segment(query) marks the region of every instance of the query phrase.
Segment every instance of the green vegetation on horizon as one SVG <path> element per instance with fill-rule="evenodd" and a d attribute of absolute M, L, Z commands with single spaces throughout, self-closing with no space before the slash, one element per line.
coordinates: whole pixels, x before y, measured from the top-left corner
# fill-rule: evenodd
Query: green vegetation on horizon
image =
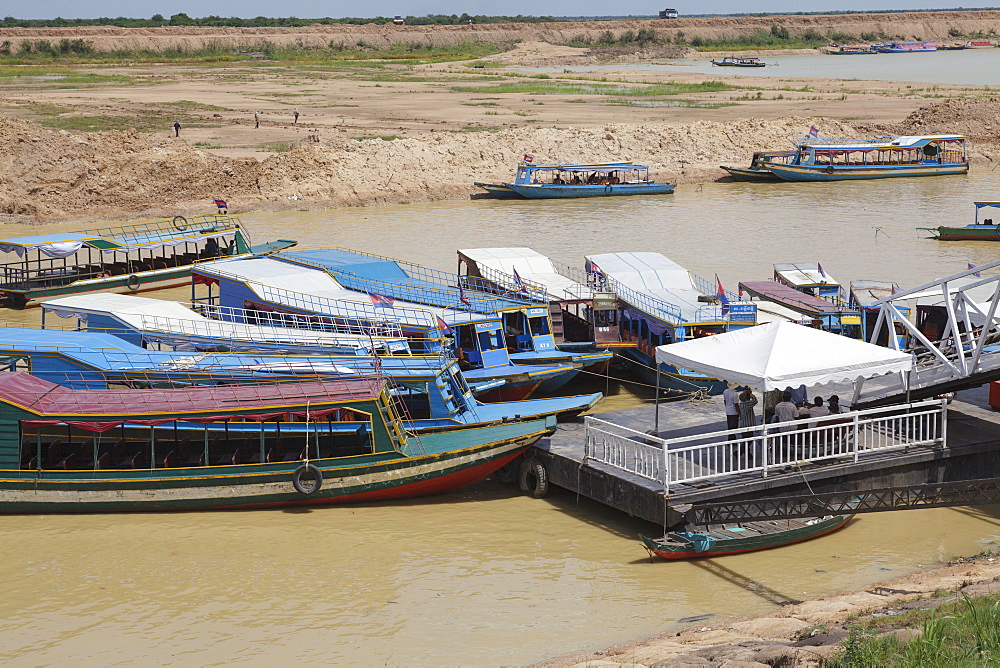
<path fill-rule="evenodd" d="M 337 18 L 258 17 L 247 19 L 236 17 L 222 17 L 214 15 L 194 19 L 185 13 L 178 13 L 166 18 L 161 14 L 155 14 L 149 19 L 121 17 L 83 18 L 67 19 L 59 17 L 52 19 L 19 19 L 9 16 L 0 21 L 0 27 L 25 27 L 36 28 L 108 26 L 130 28 L 140 28 L 174 26 L 222 27 L 301 27 L 313 25 L 327 25 L 342 24 L 357 25 L 374 24 L 379 25 L 393 22 L 393 17 L 353 18 Z M 537 23 L 561 20 L 551 16 L 503 16 L 471 15 L 464 13 L 460 15 L 447 15 L 405 16 L 405 23 L 409 25 L 460 25 L 470 23 Z"/>

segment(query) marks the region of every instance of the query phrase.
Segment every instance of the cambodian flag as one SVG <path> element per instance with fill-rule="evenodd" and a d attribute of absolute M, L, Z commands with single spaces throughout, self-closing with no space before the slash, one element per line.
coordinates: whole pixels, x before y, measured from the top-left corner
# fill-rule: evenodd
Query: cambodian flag
<path fill-rule="evenodd" d="M 602 276 L 605 275 L 602 269 L 594 262 L 590 260 L 590 272 L 598 274 Z"/>
<path fill-rule="evenodd" d="M 817 265 L 818 271 L 821 277 L 825 279 L 827 276 L 821 265 L 822 264 L 817 263 Z"/>
<path fill-rule="evenodd" d="M 969 262 L 967 267 L 970 271 L 971 270 L 976 268 L 976 266 L 970 263 Z M 975 272 L 972 274 L 976 277 L 981 277 L 981 273 L 977 272 Z"/>
<path fill-rule="evenodd" d="M 808 136 L 813 137 L 818 137 L 819 130 L 816 126 L 812 125 L 809 130 L 808 135 Z"/>
<path fill-rule="evenodd" d="M 528 293 L 528 288 L 526 284 L 520 276 L 515 267 L 513 269 L 513 276 L 515 284 L 518 286 L 520 292 Z"/>
<path fill-rule="evenodd" d="M 375 293 L 368 293 L 371 301 L 374 306 L 379 306 L 392 307 L 395 301 L 392 297 Z"/>
<path fill-rule="evenodd" d="M 463 286 L 460 282 L 458 287 L 459 291 L 459 298 L 460 302 L 468 306 L 471 306 L 471 302 L 469 298 L 465 294 Z"/>
<path fill-rule="evenodd" d="M 718 275 L 716 275 L 717 289 L 717 296 L 721 304 L 721 312 L 724 317 L 729 313 L 730 308 L 730 303 L 727 297 Z"/>
<path fill-rule="evenodd" d="M 224 200 L 219 199 L 215 199 L 214 202 L 218 209 L 227 209 L 228 207 L 227 202 Z"/>
<path fill-rule="evenodd" d="M 529 163 L 527 164 L 533 163 L 534 159 L 534 156 L 530 154 L 524 154 L 522 159 L 523 163 Z"/>
<path fill-rule="evenodd" d="M 446 335 L 453 335 L 453 330 L 448 325 L 442 318 L 438 317 L 437 320 L 439 329 Z"/>

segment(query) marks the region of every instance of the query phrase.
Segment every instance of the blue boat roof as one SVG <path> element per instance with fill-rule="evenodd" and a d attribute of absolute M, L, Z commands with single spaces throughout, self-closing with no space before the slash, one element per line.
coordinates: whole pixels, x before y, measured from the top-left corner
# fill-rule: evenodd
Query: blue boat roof
<path fill-rule="evenodd" d="M 342 249 L 317 249 L 283 252 L 277 257 L 294 262 L 299 261 L 332 270 L 349 272 L 363 279 L 376 282 L 371 285 L 361 285 L 337 278 L 345 287 L 380 294 L 403 300 L 443 307 L 455 307 L 460 303 L 459 282 L 465 278 L 455 274 L 428 269 L 409 263 L 403 263 L 407 269 L 397 261 Z M 480 312 L 539 305 L 497 295 L 466 289 L 465 294 L 472 301 L 471 309 Z M 435 277 L 437 281 L 419 277 L 418 272 Z"/>

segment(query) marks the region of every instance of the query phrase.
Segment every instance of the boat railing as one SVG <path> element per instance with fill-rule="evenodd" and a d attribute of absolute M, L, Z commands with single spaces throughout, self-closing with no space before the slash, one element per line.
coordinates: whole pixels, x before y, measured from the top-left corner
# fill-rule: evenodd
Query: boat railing
<path fill-rule="evenodd" d="M 691 281 L 696 290 L 702 294 L 708 296 L 718 296 L 718 285 L 694 273 L 689 271 L 688 274 Z M 722 290 L 729 301 L 740 301 L 738 295 L 728 290 Z"/>
<path fill-rule="evenodd" d="M 344 248 L 335 249 L 392 262 L 401 268 L 410 278 L 439 286 L 444 289 L 444 294 L 454 302 L 455 292 L 460 284 L 468 298 L 473 299 L 469 292 L 477 292 L 492 295 L 498 295 L 518 301 L 542 304 L 547 301 L 542 286 L 535 286 L 538 290 L 525 293 L 511 275 L 498 272 L 498 279 L 482 278 L 456 274 L 376 254 Z M 369 280 L 347 268 L 331 267 L 321 262 L 310 262 L 314 266 L 322 267 L 338 274 L 350 274 L 364 280 Z M 419 291 L 426 290 L 426 285 L 409 284 Z M 437 306 L 447 306 L 450 302 L 443 304 L 433 303 Z"/>
<path fill-rule="evenodd" d="M 670 324 L 681 325 L 684 321 L 680 307 L 627 287 L 611 277 L 606 276 L 605 280 L 610 292 L 616 293 L 619 299 L 648 314 Z"/>
<path fill-rule="evenodd" d="M 838 460 L 859 460 L 889 451 L 918 446 L 946 447 L 947 421 L 947 400 L 943 399 L 850 412 L 812 419 L 669 438 L 660 438 L 590 416 L 585 417 L 586 434 L 584 464 L 595 462 L 662 484 L 666 495 L 677 485 L 737 475 L 759 474 L 765 477 L 776 470 L 811 462 Z"/>
<path fill-rule="evenodd" d="M 508 289 L 504 286 L 513 286 L 521 294 L 527 293 L 535 302 L 542 303 L 548 301 L 546 286 L 521 278 L 523 286 L 519 286 L 513 275 L 501 271 L 490 266 L 480 265 L 478 269 L 481 277 L 460 276 L 459 278 L 463 285 L 470 280 L 492 288 L 486 290 L 485 287 L 475 288 L 481 291 L 497 294 L 508 294 Z"/>
<path fill-rule="evenodd" d="M 232 230 L 241 226 L 241 222 L 238 217 L 226 215 L 207 215 L 196 217 L 186 218 L 182 216 L 177 216 L 172 219 L 166 219 L 133 225 L 92 229 L 79 231 L 80 236 L 97 236 L 115 239 L 138 237 L 147 237 L 151 240 L 165 239 L 189 235 L 193 233 L 208 233 L 217 231 Z"/>
<path fill-rule="evenodd" d="M 892 135 L 880 136 L 858 137 L 815 137 L 807 135 L 794 140 L 795 146 L 808 147 L 818 145 L 822 146 L 831 145 L 843 145 L 886 144 L 897 137 Z"/>
<path fill-rule="evenodd" d="M 564 295 L 560 298 L 569 299 L 591 299 L 594 292 L 608 292 L 606 277 L 602 273 L 587 271 L 583 269 L 549 259 L 551 264 L 556 273 L 575 282 L 576 286 L 564 290 Z"/>
<path fill-rule="evenodd" d="M 145 322 L 157 322 L 169 327 L 182 328 L 186 331 L 194 331 L 190 325 L 198 325 L 207 331 L 212 328 L 211 321 L 224 321 L 231 325 L 244 324 L 248 333 L 257 332 L 257 336 L 269 334 L 283 338 L 298 338 L 308 336 L 308 332 L 366 337 L 375 336 L 390 338 L 400 338 L 404 336 L 401 328 L 398 323 L 380 323 L 376 328 L 368 321 L 340 318 L 336 320 L 320 319 L 306 315 L 278 312 L 269 312 L 216 305 L 200 305 L 197 310 L 205 316 L 208 322 L 186 319 L 157 316 L 143 316 Z"/>

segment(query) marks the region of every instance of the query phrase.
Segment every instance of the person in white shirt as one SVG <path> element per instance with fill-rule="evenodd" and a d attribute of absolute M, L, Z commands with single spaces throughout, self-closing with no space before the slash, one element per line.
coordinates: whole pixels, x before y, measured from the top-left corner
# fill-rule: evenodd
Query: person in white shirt
<path fill-rule="evenodd" d="M 791 394 L 786 391 L 782 393 L 781 400 L 775 407 L 774 412 L 774 422 L 779 423 L 778 431 L 785 432 L 795 429 L 794 421 L 798 418 L 799 409 L 791 401 Z"/>
<path fill-rule="evenodd" d="M 737 384 L 731 382 L 727 384 L 727 388 L 722 395 L 725 407 L 725 411 L 727 422 L 727 429 L 732 430 L 738 428 L 739 424 L 739 412 L 738 408 L 739 398 L 739 394 L 736 390 Z M 733 440 L 738 437 L 731 433 L 728 440 Z"/>
<path fill-rule="evenodd" d="M 824 401 L 822 397 L 815 397 L 813 405 L 803 408 L 802 411 L 807 415 L 814 418 L 823 417 L 830 415 L 830 410 L 824 405 Z"/>

